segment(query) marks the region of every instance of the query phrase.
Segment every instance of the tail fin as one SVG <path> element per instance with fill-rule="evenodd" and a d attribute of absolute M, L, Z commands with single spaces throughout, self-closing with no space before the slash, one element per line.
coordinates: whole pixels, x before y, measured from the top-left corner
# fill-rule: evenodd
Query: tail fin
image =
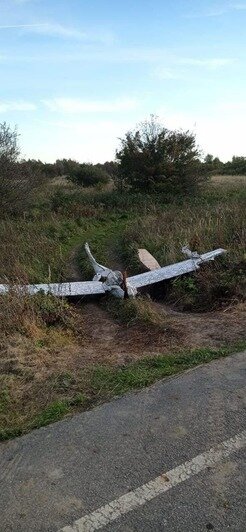
<path fill-rule="evenodd" d="M 89 244 L 87 242 L 85 245 L 85 250 L 91 265 L 93 268 L 96 274 L 104 274 L 108 275 L 111 271 L 111 270 L 98 263 L 97 262 L 93 256 L 90 250 Z"/>

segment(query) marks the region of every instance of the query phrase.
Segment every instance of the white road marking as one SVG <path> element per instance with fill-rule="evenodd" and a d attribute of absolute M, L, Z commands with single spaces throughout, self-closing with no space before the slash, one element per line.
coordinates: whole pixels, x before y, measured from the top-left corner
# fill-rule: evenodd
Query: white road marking
<path fill-rule="evenodd" d="M 222 460 L 226 458 L 232 453 L 242 449 L 246 444 L 246 430 L 203 453 L 165 473 L 162 474 L 151 481 L 123 495 L 109 503 L 86 515 L 74 522 L 72 526 L 67 526 L 61 529 L 60 532 L 92 532 L 100 529 L 131 511 L 143 505 L 147 502 L 162 494 L 193 476 L 205 470 L 209 467 L 212 467 Z"/>

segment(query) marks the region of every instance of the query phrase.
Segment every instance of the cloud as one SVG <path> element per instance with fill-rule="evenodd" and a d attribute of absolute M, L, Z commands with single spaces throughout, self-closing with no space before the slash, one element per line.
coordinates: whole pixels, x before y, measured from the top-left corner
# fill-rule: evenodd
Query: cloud
<path fill-rule="evenodd" d="M 109 102 L 105 101 L 87 101 L 77 98 L 54 98 L 49 100 L 43 100 L 43 104 L 51 111 L 55 112 L 70 113 L 103 113 L 122 112 L 132 110 L 136 108 L 138 104 L 136 100 L 132 99 L 120 99 L 113 101 Z"/>
<path fill-rule="evenodd" d="M 5 101 L 0 101 L 0 113 L 10 112 L 15 111 L 35 111 L 37 108 L 35 104 L 29 102 L 19 101 L 11 101 L 13 102 Z"/>
<path fill-rule="evenodd" d="M 210 153 L 224 161 L 230 160 L 233 155 L 240 155 L 245 154 L 245 147 L 244 126 L 245 120 L 241 118 L 244 114 L 246 120 L 245 108 L 243 114 L 242 107 L 236 109 L 233 105 L 221 114 L 222 102 L 218 102 L 208 114 L 203 113 L 202 111 L 190 113 L 188 112 L 173 112 L 169 109 L 164 107 L 156 109 L 156 113 L 167 128 L 189 130 L 195 133 L 198 145 L 200 146 L 204 154 Z M 227 101 L 224 104 L 226 110 Z"/>
<path fill-rule="evenodd" d="M 241 11 L 246 10 L 246 3 L 233 3 L 231 4 L 226 4 L 223 6 L 216 8 L 210 9 L 206 11 L 198 13 L 190 13 L 183 16 L 186 18 L 190 18 L 190 19 L 194 18 L 217 17 L 229 13 L 233 11 Z"/>
<path fill-rule="evenodd" d="M 244 101 L 232 101 L 220 102 L 218 105 L 218 109 L 222 110 L 224 114 L 225 113 L 228 113 L 232 111 L 246 111 L 246 100 Z"/>
<path fill-rule="evenodd" d="M 174 80 L 181 79 L 183 76 L 173 70 L 169 68 L 162 67 L 160 66 L 155 69 L 153 73 L 154 77 L 155 77 L 161 80 Z"/>
<path fill-rule="evenodd" d="M 25 126 L 22 130 L 22 141 L 23 151 L 27 158 L 40 158 L 45 161 L 52 161 L 62 158 L 71 158 L 83 162 L 101 162 L 114 159 L 116 147 L 119 147 L 119 140 L 132 126 L 132 118 L 123 116 L 121 120 L 117 117 L 99 120 L 97 116 L 93 115 L 81 120 L 64 118 L 56 120 L 40 121 L 37 133 L 33 136 L 33 128 L 30 126 Z M 42 142 L 45 137 L 46 142 Z"/>
<path fill-rule="evenodd" d="M 199 13 L 191 13 L 184 15 L 184 18 L 194 19 L 199 18 L 215 17 L 223 15 L 228 12 L 228 7 L 221 7 L 223 8 L 213 9 L 205 12 Z"/>
<path fill-rule="evenodd" d="M 179 64 L 190 66 L 206 67 L 214 70 L 221 67 L 229 65 L 235 62 L 235 59 L 231 58 L 212 58 L 206 59 L 186 58 L 182 58 L 178 60 Z"/>
<path fill-rule="evenodd" d="M 178 58 L 172 57 L 172 65 L 176 65 L 176 70 L 167 66 L 160 66 L 154 69 L 153 76 L 161 80 L 173 80 L 184 79 L 187 73 L 187 69 L 184 68 L 180 71 L 180 64 L 184 67 L 197 67 L 206 68 L 211 70 L 215 70 L 217 69 L 234 63 L 236 59 L 228 58 L 212 58 L 208 59 L 186 58 Z"/>
<path fill-rule="evenodd" d="M 98 29 L 91 31 L 83 31 L 60 24 L 47 23 L 34 26 L 29 30 L 42 35 L 65 38 L 66 39 L 73 39 L 81 41 L 94 41 L 108 43 L 114 42 L 115 38 L 112 33 L 104 30 Z"/>
<path fill-rule="evenodd" d="M 46 26 L 46 24 L 42 24 L 36 23 L 38 24 L 24 24 L 6 25 L 0 25 L 0 29 L 4 29 L 21 28 L 32 28 L 39 27 L 43 25 Z"/>
<path fill-rule="evenodd" d="M 57 50 L 44 53 L 42 51 L 32 54 L 31 52 L 25 55 L 16 53 L 13 56 L 9 55 L 7 59 L 9 62 L 26 63 L 41 62 L 48 63 L 66 63 L 97 62 L 112 63 L 156 63 L 170 58 L 170 54 L 166 49 L 158 48 L 148 48 L 111 46 L 103 47 L 95 44 L 95 46 L 91 46 L 85 42 L 82 47 L 81 44 L 71 52 L 61 51 Z"/>
<path fill-rule="evenodd" d="M 8 59 L 9 62 L 26 63 L 40 62 L 49 64 L 84 63 L 89 63 L 96 62 L 110 64 L 142 64 L 152 64 L 154 69 L 153 76 L 162 79 L 179 79 L 184 77 L 183 73 L 180 71 L 180 67 L 202 67 L 214 70 L 231 65 L 238 60 L 234 58 L 219 57 L 205 58 L 184 57 L 176 55 L 170 50 L 163 48 L 146 48 L 109 46 L 105 47 L 99 46 L 91 46 L 85 42 L 84 45 L 75 48 L 73 53 L 64 51 L 63 53 L 58 50 L 43 54 L 42 52 L 33 54 L 21 55 L 16 54 L 7 58 L 2 57 L 2 61 Z"/>
<path fill-rule="evenodd" d="M 64 25 L 58 23 L 40 22 L 41 23 L 25 24 L 0 25 L 0 29 L 18 29 L 22 30 L 26 33 L 34 33 L 38 35 L 41 35 L 66 39 L 71 39 L 79 41 L 104 42 L 102 43 L 110 44 L 115 41 L 114 35 L 110 32 L 103 30 L 99 28 L 94 30 L 88 31 L 84 31 Z"/>

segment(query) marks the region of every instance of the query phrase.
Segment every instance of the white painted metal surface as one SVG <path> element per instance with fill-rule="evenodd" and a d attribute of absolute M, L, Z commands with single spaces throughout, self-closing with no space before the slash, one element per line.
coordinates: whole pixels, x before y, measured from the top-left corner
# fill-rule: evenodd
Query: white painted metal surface
<path fill-rule="evenodd" d="M 32 295 L 42 291 L 47 294 L 50 293 L 55 296 L 59 297 L 80 296 L 94 295 L 104 294 L 106 290 L 105 289 L 103 283 L 98 281 L 89 281 L 85 282 L 81 282 L 61 283 L 42 284 L 32 285 L 17 285 L 13 286 L 5 285 L 0 285 L 0 294 L 6 293 L 10 290 L 16 289 L 19 292 L 26 293 Z"/>
<path fill-rule="evenodd" d="M 133 276 L 128 278 L 129 283 L 136 288 L 139 288 L 153 284 L 182 275 L 192 272 L 197 270 L 202 263 L 214 260 L 214 258 L 226 252 L 227 251 L 221 248 L 204 254 L 198 259 L 191 259 L 187 260 L 152 271 Z"/>
<path fill-rule="evenodd" d="M 85 250 L 96 274 L 92 281 L 64 283 L 59 283 L 28 285 L 17 285 L 13 286 L 0 284 L 0 294 L 5 294 L 11 290 L 15 290 L 32 295 L 42 291 L 58 297 L 66 297 L 85 296 L 105 294 L 109 292 L 116 297 L 123 298 L 126 294 L 126 290 L 129 297 L 135 297 L 137 293 L 137 289 L 146 286 L 179 276 L 197 270 L 202 263 L 213 260 L 217 256 L 227 252 L 223 249 L 218 249 L 204 254 L 197 258 L 186 260 L 181 262 L 127 278 L 125 289 L 123 283 L 123 274 L 118 271 L 113 271 L 97 263 L 91 253 L 87 243 Z"/>

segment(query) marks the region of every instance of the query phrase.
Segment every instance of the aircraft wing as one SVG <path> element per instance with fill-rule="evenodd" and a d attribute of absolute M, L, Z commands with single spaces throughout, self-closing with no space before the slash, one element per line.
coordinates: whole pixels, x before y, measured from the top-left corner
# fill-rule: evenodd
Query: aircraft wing
<path fill-rule="evenodd" d="M 221 248 L 216 250 L 206 253 L 202 255 L 197 259 L 191 259 L 185 260 L 175 264 L 170 265 L 151 271 L 133 276 L 128 278 L 127 280 L 131 286 L 137 289 L 146 286 L 153 284 L 185 274 L 197 270 L 202 263 L 214 260 L 215 257 L 222 254 L 227 251 Z"/>
<path fill-rule="evenodd" d="M 79 282 L 53 283 L 47 284 L 25 285 L 14 286 L 15 290 L 32 295 L 42 291 L 45 293 L 50 293 L 58 297 L 65 297 L 95 295 L 104 294 L 106 290 L 105 289 L 103 283 L 99 281 L 86 281 L 84 282 Z M 0 284 L 0 294 L 6 294 L 12 288 L 8 285 Z"/>

